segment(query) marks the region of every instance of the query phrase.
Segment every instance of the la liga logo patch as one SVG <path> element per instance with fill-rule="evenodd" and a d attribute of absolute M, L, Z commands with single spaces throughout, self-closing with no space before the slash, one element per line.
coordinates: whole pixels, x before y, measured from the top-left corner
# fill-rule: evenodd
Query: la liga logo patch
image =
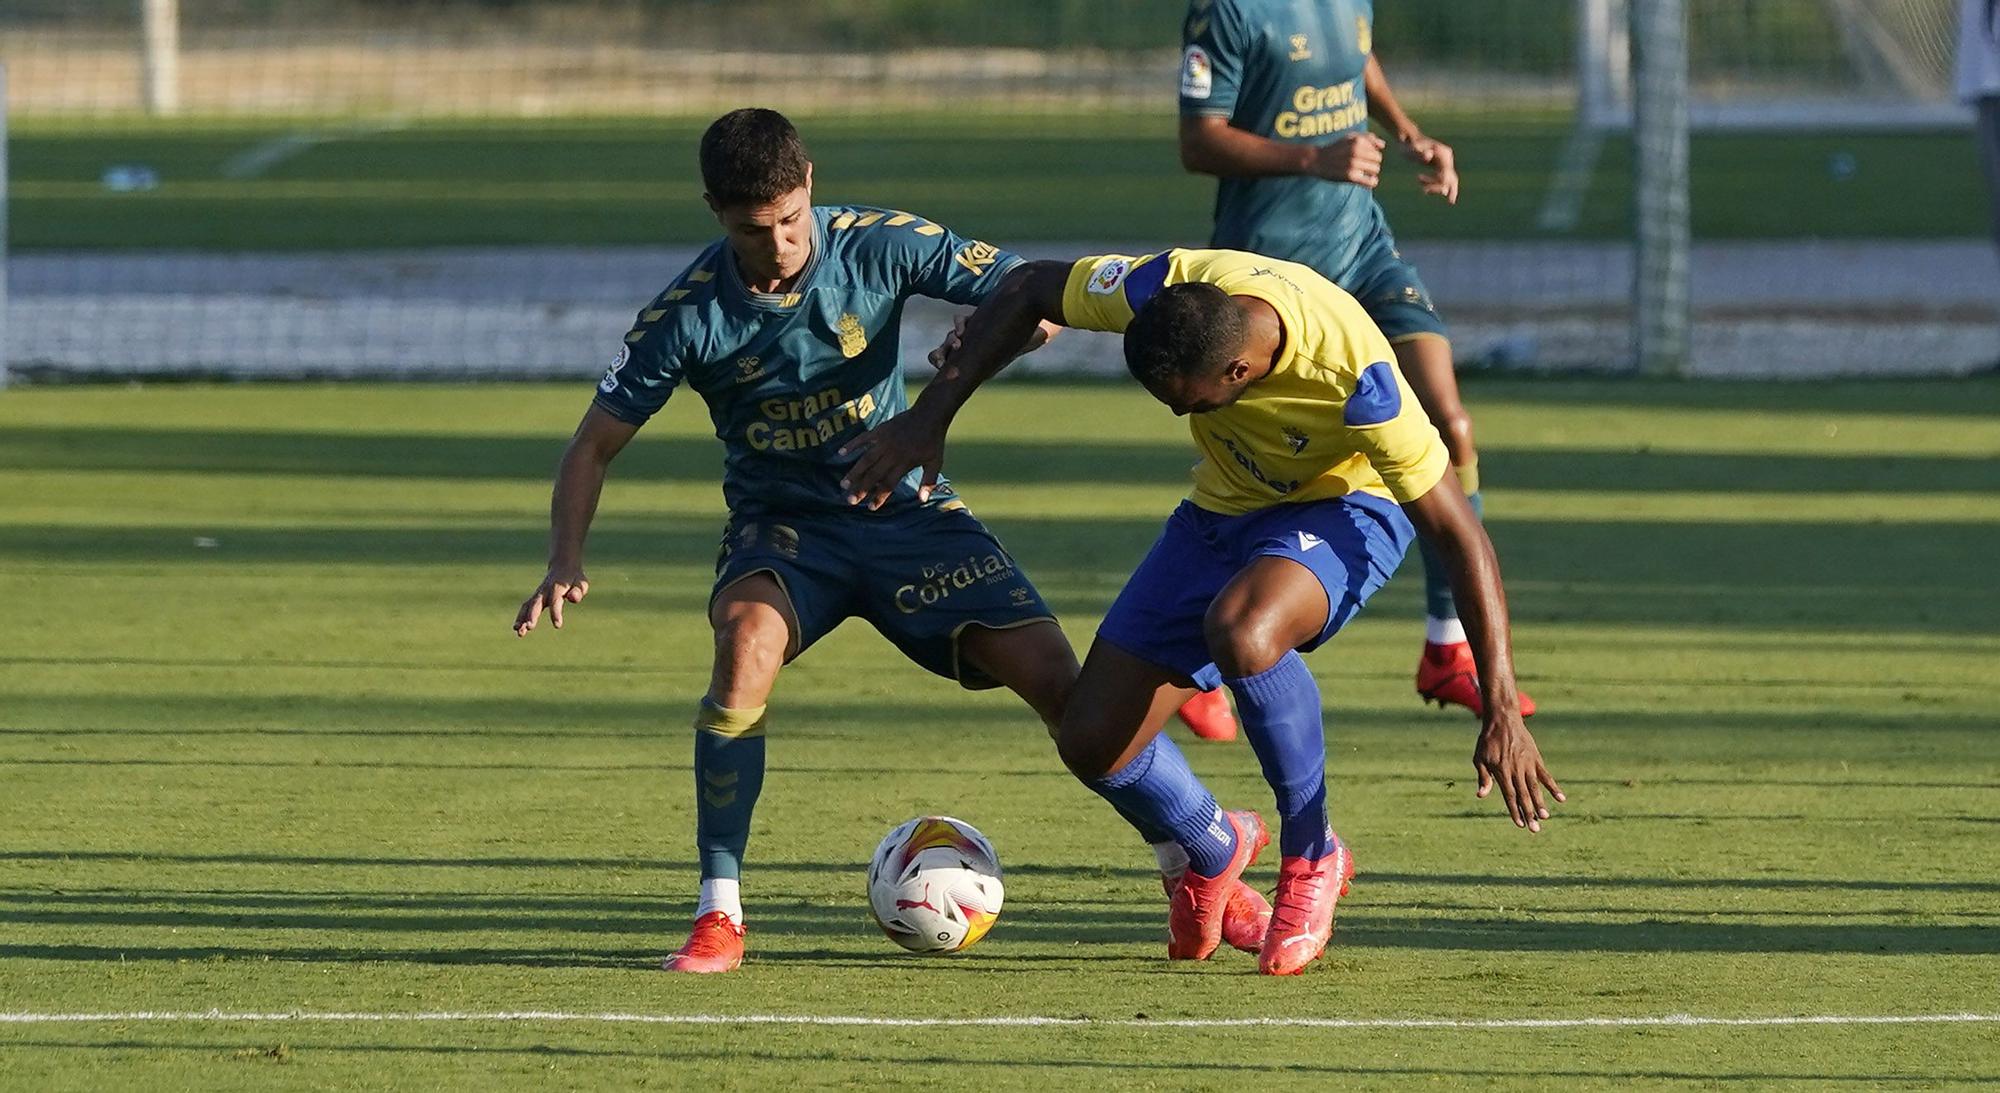
<path fill-rule="evenodd" d="M 630 346 L 622 346 L 619 351 L 614 361 L 599 382 L 598 387 L 601 392 L 609 394 L 615 391 L 619 384 L 617 376 L 619 372 L 630 359 Z"/>
<path fill-rule="evenodd" d="M 1212 67 L 1209 56 L 1200 46 L 1190 45 L 1185 49 L 1181 73 L 1180 96 L 1191 99 L 1208 99 L 1212 92 Z"/>
<path fill-rule="evenodd" d="M 1130 271 L 1131 264 L 1123 258 L 1110 258 L 1100 264 L 1089 280 L 1087 289 L 1091 294 L 1110 295 L 1116 292 Z"/>

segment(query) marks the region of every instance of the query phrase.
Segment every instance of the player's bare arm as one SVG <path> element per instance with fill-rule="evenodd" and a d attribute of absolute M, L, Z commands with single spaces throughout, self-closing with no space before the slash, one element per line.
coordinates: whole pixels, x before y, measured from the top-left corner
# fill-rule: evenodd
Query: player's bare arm
<path fill-rule="evenodd" d="M 581 602 L 590 586 L 583 570 L 584 545 L 610 464 L 637 431 L 637 427 L 621 421 L 594 404 L 586 413 L 561 458 L 552 493 L 550 547 L 547 571 L 536 591 L 522 603 L 513 624 L 514 633 L 522 637 L 534 629 L 545 611 L 554 627 L 563 627 L 563 604 Z"/>
<path fill-rule="evenodd" d="M 1450 204 L 1455 204 L 1459 191 L 1459 183 L 1453 151 L 1449 145 L 1425 135 L 1415 121 L 1404 111 L 1395 97 L 1382 66 L 1371 54 L 1366 63 L 1364 78 L 1370 116 L 1396 137 L 1407 159 L 1431 168 L 1428 172 L 1419 174 L 1418 180 L 1423 193 L 1442 197 Z"/>
<path fill-rule="evenodd" d="M 936 370 L 942 370 L 960 345 L 970 316 L 969 312 L 954 316 L 952 327 L 943 340 L 927 356 L 928 363 Z M 1028 343 L 1017 356 L 1024 356 L 1041 348 L 1054 339 L 1061 331 L 1063 327 L 1047 321 L 1042 321 Z"/>
<path fill-rule="evenodd" d="M 1426 537 L 1446 563 L 1478 667 L 1485 710 L 1473 761 L 1478 774 L 1477 796 L 1484 799 L 1497 784 L 1514 823 L 1535 833 L 1550 815 L 1542 794 L 1545 789 L 1559 803 L 1567 798 L 1547 770 L 1535 741 L 1524 724 L 1512 666 L 1507 608 L 1496 554 L 1454 475 L 1447 474 L 1430 491 L 1402 506 L 1421 536 Z"/>
<path fill-rule="evenodd" d="M 999 289 L 975 310 L 958 334 L 958 347 L 939 366 L 939 372 L 908 409 L 844 445 L 842 454 L 859 453 L 843 482 L 850 504 L 866 503 L 873 510 L 887 501 L 901 477 L 917 466 L 927 467 L 932 477 L 941 463 L 945 436 L 953 419 L 973 391 L 1045 337 L 1041 325 L 1062 323 L 1062 296 L 1072 263 L 1053 261 L 1025 262 L 1008 272 Z"/>
<path fill-rule="evenodd" d="M 1219 115 L 1186 115 L 1180 119 L 1179 142 L 1182 164 L 1188 172 L 1223 177 L 1313 176 L 1332 181 L 1347 182 L 1372 188 L 1378 185 L 1386 142 L 1369 132 L 1352 133 L 1322 145 L 1277 141 L 1230 125 L 1227 118 Z"/>

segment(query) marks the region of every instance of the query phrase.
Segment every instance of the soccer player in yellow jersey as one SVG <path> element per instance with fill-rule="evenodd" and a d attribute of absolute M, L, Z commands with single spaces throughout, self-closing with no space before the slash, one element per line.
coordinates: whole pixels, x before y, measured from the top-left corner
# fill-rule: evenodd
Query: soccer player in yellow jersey
<path fill-rule="evenodd" d="M 1328 824 L 1324 782 L 1325 746 L 1318 686 L 1300 657 L 1329 639 L 1391 575 L 1416 536 L 1431 543 L 1452 577 L 1478 664 L 1484 712 L 1473 758 L 1482 799 L 1497 785 L 1513 822 L 1535 832 L 1549 816 L 1544 796 L 1564 800 L 1523 720 L 1511 662 L 1505 601 L 1494 549 L 1466 499 L 1438 433 L 1401 374 L 1391 345 L 1354 299 L 1308 267 L 1235 251 L 1177 250 L 1142 257 L 1111 255 L 1017 266 L 942 351 L 940 374 L 909 411 L 846 445 L 860 456 L 846 477 L 851 503 L 877 500 L 909 469 L 940 457 L 949 423 L 966 398 L 1028 342 L 1040 321 L 1123 334 L 1126 365 L 1147 391 L 1188 421 L 1203 458 L 1194 470 L 1194 486 L 1108 612 L 1062 717 L 1058 745 L 1072 773 L 1123 812 L 1174 833 L 1192 863 L 1170 902 L 1169 957 L 1203 959 L 1217 949 L 1228 899 L 1269 838 L 1255 812 L 1225 812 L 1186 767 L 1160 758 L 1159 729 L 1192 690 L 1228 685 L 1276 801 L 1281 859 L 1272 920 L 1259 952 L 1261 972 L 1295 974 L 1324 951 L 1337 902 L 1353 874 L 1353 859 Z"/>

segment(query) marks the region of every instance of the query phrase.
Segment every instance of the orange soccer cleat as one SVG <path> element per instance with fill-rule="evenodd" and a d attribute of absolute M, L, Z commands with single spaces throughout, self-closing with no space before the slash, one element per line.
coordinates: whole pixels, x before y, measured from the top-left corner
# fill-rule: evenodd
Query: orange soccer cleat
<path fill-rule="evenodd" d="M 1179 708 L 1177 716 L 1195 735 L 1203 739 L 1224 742 L 1234 740 L 1238 734 L 1238 722 L 1231 708 L 1227 692 L 1221 688 L 1211 691 L 1198 692 Z"/>
<path fill-rule="evenodd" d="M 745 952 L 745 927 L 732 921 L 724 911 L 712 911 L 696 919 L 687 942 L 662 963 L 665 971 L 692 973 L 715 973 L 731 971 L 740 966 Z"/>
<path fill-rule="evenodd" d="M 1259 955 L 1259 972 L 1270 975 L 1296 975 L 1322 954 L 1332 934 L 1336 902 L 1348 893 L 1355 870 L 1352 856 L 1336 835 L 1332 851 L 1321 858 L 1286 857 L 1282 858 L 1272 923 Z"/>
<path fill-rule="evenodd" d="M 1207 959 L 1221 943 L 1230 905 L 1242 887 L 1240 876 L 1269 842 L 1269 835 L 1257 813 L 1248 810 L 1224 812 L 1224 820 L 1236 831 L 1236 849 L 1231 861 L 1214 878 L 1188 872 L 1173 892 L 1170 903 L 1168 954 L 1171 959 Z"/>
<path fill-rule="evenodd" d="M 1484 705 L 1479 686 L 1476 663 L 1468 642 L 1459 642 L 1443 645 L 1427 642 L 1416 673 L 1416 690 L 1425 701 L 1434 702 L 1441 707 L 1452 704 L 1467 708 L 1477 716 L 1484 717 Z M 1535 702 L 1524 692 L 1519 692 L 1522 717 L 1532 716 L 1536 711 Z"/>

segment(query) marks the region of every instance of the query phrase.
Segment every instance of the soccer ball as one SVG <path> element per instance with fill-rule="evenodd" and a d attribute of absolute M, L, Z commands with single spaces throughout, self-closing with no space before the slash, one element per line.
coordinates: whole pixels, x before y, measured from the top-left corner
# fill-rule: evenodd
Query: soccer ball
<path fill-rule="evenodd" d="M 929 816 L 907 821 L 891 831 L 875 849 L 868 876 L 868 896 L 872 916 L 889 938 L 910 951 L 922 953 L 951 953 L 971 947 L 996 923 L 1004 899 L 1000 867 L 993 846 L 974 826 L 950 817 Z"/>

